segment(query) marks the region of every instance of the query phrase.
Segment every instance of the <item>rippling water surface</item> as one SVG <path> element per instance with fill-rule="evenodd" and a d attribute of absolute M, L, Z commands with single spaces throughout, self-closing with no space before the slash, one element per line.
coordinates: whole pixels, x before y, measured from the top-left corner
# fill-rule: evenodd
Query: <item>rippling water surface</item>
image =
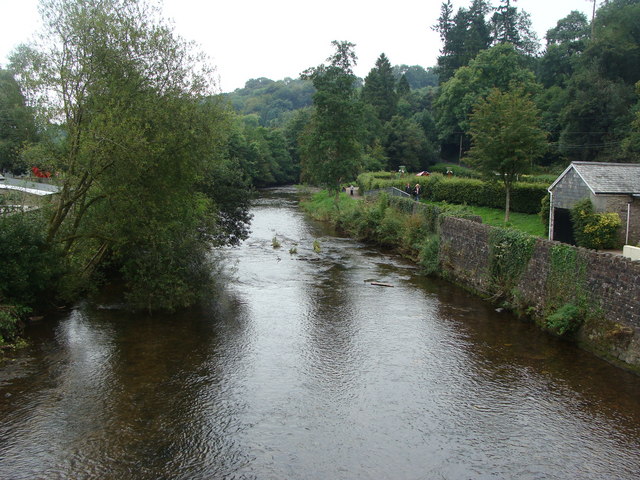
<path fill-rule="evenodd" d="M 254 208 L 253 235 L 240 248 L 226 251 L 222 275 L 230 282 L 224 292 L 212 292 L 213 306 L 169 316 L 144 317 L 123 311 L 113 296 L 82 304 L 60 319 L 31 327 L 32 345 L 0 367 L 0 478 L 199 479 L 471 479 L 483 478 L 554 479 L 632 479 L 640 477 L 640 378 L 612 367 L 588 354 L 550 337 L 447 284 L 422 278 L 412 265 L 349 239 L 338 238 L 302 215 L 292 194 L 280 191 L 264 196 Z M 393 288 L 370 285 L 373 280 L 391 284 Z M 321 252 L 313 252 L 313 240 L 320 240 Z M 281 242 L 281 249 L 272 248 L 273 236 Z"/>

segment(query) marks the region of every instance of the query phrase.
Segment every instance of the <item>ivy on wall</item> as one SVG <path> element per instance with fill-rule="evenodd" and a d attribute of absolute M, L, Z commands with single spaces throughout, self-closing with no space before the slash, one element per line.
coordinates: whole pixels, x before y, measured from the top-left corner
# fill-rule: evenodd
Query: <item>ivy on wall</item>
<path fill-rule="evenodd" d="M 592 301 L 589 297 L 586 287 L 587 267 L 585 260 L 579 255 L 579 251 L 573 246 L 562 244 L 552 246 L 549 251 L 550 257 L 550 271 L 546 281 L 547 297 L 544 324 L 548 329 L 560 335 L 573 334 L 583 324 L 587 314 L 592 308 Z"/>
<path fill-rule="evenodd" d="M 530 260 L 535 246 L 536 238 L 528 234 L 516 230 L 500 228 L 492 228 L 489 235 L 489 250 L 490 254 L 489 271 L 492 286 L 497 289 L 497 296 L 511 295 L 515 287 L 518 283 Z"/>

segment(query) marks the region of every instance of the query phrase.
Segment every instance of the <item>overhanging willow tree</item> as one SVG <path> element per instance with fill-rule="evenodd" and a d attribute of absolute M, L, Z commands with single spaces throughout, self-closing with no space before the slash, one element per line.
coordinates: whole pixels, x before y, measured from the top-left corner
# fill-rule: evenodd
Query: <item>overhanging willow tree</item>
<path fill-rule="evenodd" d="M 206 185 L 208 172 L 222 170 L 229 118 L 226 110 L 213 99 L 212 71 L 191 44 L 176 36 L 162 19 L 159 10 L 140 0 L 41 0 L 41 9 L 45 30 L 39 43 L 18 49 L 12 58 L 12 67 L 38 111 L 42 124 L 56 125 L 58 134 L 50 137 L 49 148 L 45 149 L 41 160 L 55 170 L 62 189 L 49 217 L 47 241 L 62 247 L 77 282 L 86 282 L 106 259 L 123 274 L 133 304 L 149 309 L 174 308 L 194 303 L 210 274 L 205 260 L 212 240 L 225 244 L 221 235 L 220 208 L 197 186 Z"/>

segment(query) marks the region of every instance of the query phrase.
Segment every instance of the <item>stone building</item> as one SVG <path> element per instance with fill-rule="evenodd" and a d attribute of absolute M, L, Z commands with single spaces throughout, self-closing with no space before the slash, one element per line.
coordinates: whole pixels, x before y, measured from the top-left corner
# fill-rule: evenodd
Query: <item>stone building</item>
<path fill-rule="evenodd" d="M 626 245 L 637 245 L 640 241 L 640 164 L 585 162 L 572 162 L 548 189 L 550 196 L 550 207 L 549 239 L 574 244 L 569 211 L 576 203 L 586 198 L 590 199 L 596 211 L 601 213 L 608 212 L 618 213 L 622 222 L 620 241 Z"/>

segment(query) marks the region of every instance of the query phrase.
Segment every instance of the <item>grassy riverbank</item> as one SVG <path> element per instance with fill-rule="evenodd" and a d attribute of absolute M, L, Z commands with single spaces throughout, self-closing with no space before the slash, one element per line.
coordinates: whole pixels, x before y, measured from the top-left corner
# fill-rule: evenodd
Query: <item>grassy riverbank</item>
<path fill-rule="evenodd" d="M 415 258 L 421 249 L 421 245 L 427 237 L 437 233 L 437 218 L 441 215 L 456 216 L 466 218 L 476 216 L 481 218 L 482 222 L 487 225 L 506 228 L 539 237 L 546 237 L 546 228 L 538 214 L 512 213 L 508 224 L 504 224 L 504 211 L 500 209 L 466 205 L 456 205 L 445 202 L 421 202 L 421 214 L 414 213 L 413 201 L 383 195 L 375 199 L 357 200 L 345 194 L 340 194 L 337 198 L 324 191 L 315 194 L 303 202 L 303 206 L 314 218 L 331 222 L 348 234 L 359 239 L 390 247 L 395 247 Z"/>
<path fill-rule="evenodd" d="M 357 200 L 344 193 L 334 196 L 325 191 L 315 194 L 302 202 L 303 208 L 316 219 L 329 222 L 335 225 L 337 229 L 359 240 L 370 242 L 381 246 L 390 247 L 415 260 L 419 260 L 421 251 L 426 237 L 431 233 L 426 219 L 420 216 L 405 213 L 391 206 L 389 197 L 382 195 L 375 201 L 369 199 Z"/>
<path fill-rule="evenodd" d="M 535 312 L 530 305 L 519 301 L 518 282 L 531 260 L 536 237 L 544 235 L 544 228 L 538 215 L 514 215 L 513 222 L 505 229 L 500 212 L 490 208 L 455 205 L 444 203 L 418 203 L 406 198 L 388 196 L 384 194 L 357 200 L 345 194 L 333 196 L 323 190 L 302 202 L 303 208 L 317 219 L 330 222 L 339 230 L 359 240 L 393 249 L 421 266 L 425 274 L 448 278 L 470 290 L 517 313 Z M 464 257 L 472 258 L 479 254 L 486 265 L 479 274 L 486 275 L 483 288 L 479 288 L 470 282 L 454 279 L 450 268 L 454 258 L 450 258 L 451 250 L 457 247 L 442 239 L 442 226 L 448 217 L 467 218 L 475 221 L 470 226 L 479 225 L 478 220 L 491 228 L 482 245 L 470 246 Z M 560 308 L 570 303 L 566 298 L 564 302 L 549 304 L 550 308 L 538 313 L 536 321 L 541 327 L 560 335 L 572 334 L 581 326 L 583 314 L 579 320 L 563 317 L 562 328 L 557 328 L 558 319 L 553 316 Z M 571 283 L 563 286 L 562 291 L 575 291 L 577 279 L 574 274 L 567 274 L 565 279 Z"/>
<path fill-rule="evenodd" d="M 416 262 L 427 275 L 436 275 L 451 281 L 500 306 L 532 319 L 541 329 L 576 342 L 583 347 L 624 368 L 640 371 L 637 343 L 632 341 L 634 320 L 627 311 L 621 311 L 615 291 L 627 291 L 627 298 L 637 298 L 637 286 L 621 280 L 612 287 L 602 283 L 602 279 L 615 279 L 618 270 L 631 277 L 637 270 L 633 263 L 617 258 L 610 258 L 595 251 L 550 242 L 526 231 L 541 232 L 535 224 L 536 215 L 525 216 L 519 230 L 513 224 L 507 229 L 479 223 L 474 213 L 483 215 L 483 223 L 496 213 L 489 211 L 444 203 L 436 204 L 417 203 L 409 199 L 384 195 L 356 200 L 345 194 L 334 196 L 322 191 L 303 201 L 303 207 L 315 218 L 333 223 L 341 231 L 360 240 L 391 248 Z M 476 221 L 464 222 L 456 218 L 468 218 Z"/>

